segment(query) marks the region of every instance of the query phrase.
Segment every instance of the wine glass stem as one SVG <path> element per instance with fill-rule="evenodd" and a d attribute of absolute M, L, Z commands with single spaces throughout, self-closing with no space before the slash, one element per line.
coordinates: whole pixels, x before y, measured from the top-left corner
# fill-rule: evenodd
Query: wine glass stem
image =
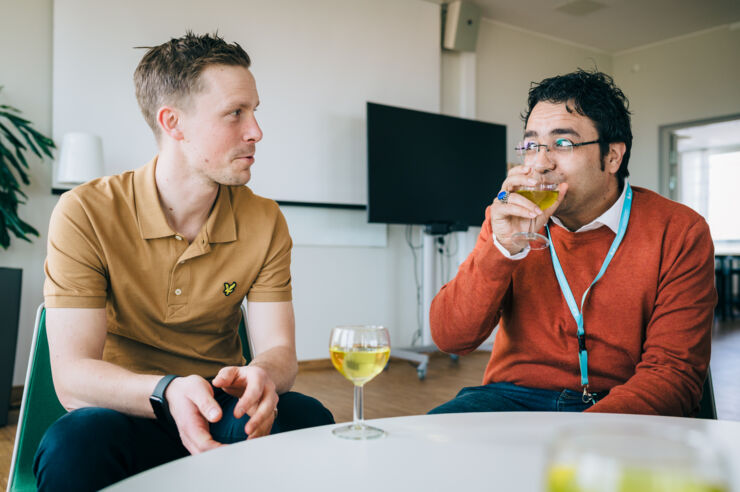
<path fill-rule="evenodd" d="M 363 403 L 364 396 L 363 385 L 354 385 L 354 399 L 353 422 L 355 427 L 360 427 L 364 425 Z"/>
<path fill-rule="evenodd" d="M 530 235 L 534 233 L 534 223 L 535 223 L 534 219 L 532 219 L 530 220 L 529 229 L 528 228 Z"/>

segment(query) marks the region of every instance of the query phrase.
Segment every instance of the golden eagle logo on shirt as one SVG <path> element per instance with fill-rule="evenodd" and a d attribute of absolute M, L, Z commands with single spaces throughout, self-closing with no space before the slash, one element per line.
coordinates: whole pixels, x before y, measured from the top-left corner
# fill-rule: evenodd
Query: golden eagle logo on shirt
<path fill-rule="evenodd" d="M 231 282 L 233 283 L 224 283 L 224 288 L 223 292 L 225 296 L 229 296 L 234 290 L 236 288 L 237 284 L 236 282 Z"/>

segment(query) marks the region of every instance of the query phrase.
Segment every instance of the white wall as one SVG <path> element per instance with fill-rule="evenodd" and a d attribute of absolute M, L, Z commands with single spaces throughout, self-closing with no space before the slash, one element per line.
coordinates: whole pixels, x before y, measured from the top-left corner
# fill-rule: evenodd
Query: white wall
<path fill-rule="evenodd" d="M 490 21 L 485 19 L 480 25 L 478 44 L 476 52 L 478 57 L 477 80 L 477 118 L 507 125 L 507 149 L 509 162 L 516 162 L 515 146 L 521 139 L 524 124 L 519 116 L 527 107 L 527 95 L 531 82 L 538 82 L 547 77 L 570 72 L 579 67 L 589 69 L 595 66 L 600 70 L 609 73 L 612 69 L 611 56 L 602 52 Z"/>
<path fill-rule="evenodd" d="M 52 0 L 19 1 L 13 0 L 0 0 L 0 84 L 5 87 L 0 94 L 0 104 L 8 104 L 22 110 L 25 117 L 33 122 L 35 127 L 47 135 L 51 133 L 51 114 Z M 34 227 L 42 234 L 30 244 L 16 239 L 11 234 L 11 247 L 6 251 L 0 249 L 0 266 L 23 269 L 23 281 L 17 350 L 13 385 L 23 384 L 26 369 L 36 307 L 43 301 L 42 288 L 44 277 L 43 269 L 46 247 L 46 236 L 50 213 L 57 199 L 50 194 L 51 180 L 51 164 L 32 157 L 29 162 L 31 169 L 31 185 L 23 189 L 28 196 L 28 203 L 19 207 L 19 216 Z"/>
<path fill-rule="evenodd" d="M 135 101 L 132 73 L 145 52 L 132 47 L 156 45 L 191 28 L 197 33 L 218 31 L 224 38 L 242 44 L 250 55 L 261 101 L 258 118 L 265 135 L 258 147 L 250 185 L 257 194 L 285 201 L 354 204 L 366 205 L 366 101 L 437 112 L 439 108 L 440 6 L 418 0 L 210 0 L 207 6 L 203 2 L 175 0 L 104 2 L 96 0 L 54 0 L 53 132 L 56 139 L 71 131 L 89 131 L 102 136 L 106 174 L 115 174 L 140 166 L 156 153 L 156 145 Z"/>
<path fill-rule="evenodd" d="M 335 326 L 343 324 L 383 324 L 389 328 L 392 347 L 410 346 L 412 334 L 417 327 L 415 291 L 412 256 L 405 242 L 405 226 L 388 226 L 388 246 L 384 248 L 352 247 L 322 247 L 294 246 L 292 267 L 294 303 L 297 321 L 296 336 L 298 355 L 300 360 L 327 358 L 330 330 Z M 414 236 L 414 244 L 420 244 L 419 236 Z"/>
<path fill-rule="evenodd" d="M 632 155 L 629 166 L 632 183 L 659 191 L 658 130 L 659 126 L 740 113 L 740 29 L 731 30 L 726 26 L 693 35 L 615 55 L 613 59 L 613 73 L 616 82 L 623 90 L 631 102 L 634 140 Z"/>

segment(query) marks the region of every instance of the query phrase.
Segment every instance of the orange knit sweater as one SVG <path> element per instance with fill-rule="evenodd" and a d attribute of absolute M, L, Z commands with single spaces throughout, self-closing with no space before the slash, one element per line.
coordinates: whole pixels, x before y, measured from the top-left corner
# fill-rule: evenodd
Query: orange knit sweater
<path fill-rule="evenodd" d="M 588 374 L 591 391 L 611 390 L 608 396 L 588 410 L 592 411 L 687 416 L 697 407 L 710 356 L 711 327 L 715 302 L 713 245 L 706 220 L 692 210 L 646 189 L 635 188 L 629 225 L 623 241 L 605 273 L 589 293 L 583 310 L 588 354 Z M 461 266 L 455 278 L 441 289 L 431 305 L 431 326 L 434 342 L 445 352 L 464 354 L 476 349 L 501 322 L 482 383 L 507 382 L 532 388 L 581 390 L 576 325 L 556 279 L 549 250 L 532 251 L 521 261 L 505 258 L 493 244 L 489 209 L 475 248 Z M 561 265 L 579 307 L 583 293 L 597 275 L 615 235 L 608 227 L 575 234 L 553 224 L 550 229 Z"/>

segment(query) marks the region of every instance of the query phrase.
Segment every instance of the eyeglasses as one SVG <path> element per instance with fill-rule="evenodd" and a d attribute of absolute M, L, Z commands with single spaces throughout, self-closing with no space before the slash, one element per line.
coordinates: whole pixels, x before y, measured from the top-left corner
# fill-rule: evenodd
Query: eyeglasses
<path fill-rule="evenodd" d="M 542 147 L 546 150 L 546 158 L 552 159 L 551 151 L 555 156 L 562 157 L 567 157 L 572 153 L 574 148 L 597 143 L 601 143 L 600 139 L 586 142 L 576 143 L 566 138 L 559 138 L 550 144 L 539 144 L 533 141 L 522 141 L 516 148 L 517 154 L 526 161 L 532 161 Z"/>

